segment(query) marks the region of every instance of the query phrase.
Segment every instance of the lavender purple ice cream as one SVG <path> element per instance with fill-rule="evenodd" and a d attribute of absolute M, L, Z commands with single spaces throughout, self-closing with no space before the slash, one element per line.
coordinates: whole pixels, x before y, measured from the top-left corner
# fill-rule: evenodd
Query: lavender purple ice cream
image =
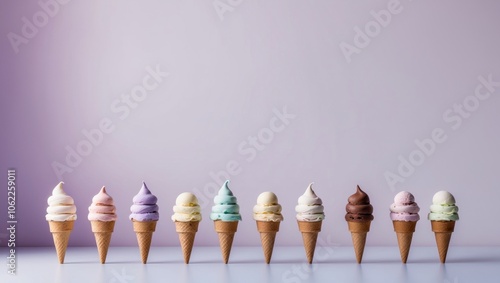
<path fill-rule="evenodd" d="M 129 219 L 137 221 L 158 221 L 159 217 L 159 213 L 158 212 L 159 208 L 157 204 L 157 197 L 152 194 L 149 190 L 144 182 L 143 182 L 142 186 L 138 194 L 133 197 L 133 204 L 130 209 L 132 213 L 130 214 Z"/>

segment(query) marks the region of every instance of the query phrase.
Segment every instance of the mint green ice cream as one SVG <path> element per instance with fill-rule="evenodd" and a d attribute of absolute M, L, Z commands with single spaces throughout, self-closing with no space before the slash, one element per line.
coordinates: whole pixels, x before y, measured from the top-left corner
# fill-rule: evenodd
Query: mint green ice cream
<path fill-rule="evenodd" d="M 455 204 L 455 199 L 452 194 L 446 191 L 438 191 L 433 197 L 433 203 L 430 207 L 430 212 L 427 218 L 432 221 L 457 221 L 459 218 L 458 213 L 459 209 Z"/>
<path fill-rule="evenodd" d="M 230 222 L 235 221 L 241 221 L 241 216 L 239 212 L 239 206 L 237 203 L 237 199 L 228 187 L 229 179 L 223 185 L 216 196 L 214 198 L 214 206 L 212 207 L 212 211 L 210 215 L 210 219 L 214 221 L 218 220 Z"/>

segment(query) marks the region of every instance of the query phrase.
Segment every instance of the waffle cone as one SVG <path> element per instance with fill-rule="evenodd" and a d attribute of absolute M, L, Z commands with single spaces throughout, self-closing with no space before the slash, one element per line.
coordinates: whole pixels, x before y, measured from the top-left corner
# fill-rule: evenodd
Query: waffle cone
<path fill-rule="evenodd" d="M 265 260 L 266 263 L 269 264 L 272 256 L 274 245 L 276 234 L 279 230 L 280 222 L 266 221 L 256 221 L 257 225 L 257 228 L 260 233 L 261 240 L 261 244 L 263 249 Z"/>
<path fill-rule="evenodd" d="M 411 245 L 413 233 L 414 234 L 417 221 L 393 221 L 393 226 L 396 233 L 402 262 L 406 264 L 409 253 Z"/>
<path fill-rule="evenodd" d="M 224 222 L 226 221 L 216 220 L 214 223 L 215 230 L 218 234 L 221 251 L 224 263 L 226 264 L 228 263 L 232 245 L 235 233 L 237 230 L 238 225 L 238 221 Z"/>
<path fill-rule="evenodd" d="M 445 263 L 447 255 L 448 249 L 452 234 L 454 230 L 455 225 L 455 221 L 431 221 L 432 229 L 435 234 L 435 237 L 438 250 L 441 263 Z"/>
<path fill-rule="evenodd" d="M 181 246 L 183 253 L 184 261 L 187 265 L 190 261 L 190 257 L 196 233 L 198 229 L 199 221 L 186 222 L 182 222 L 176 221 L 175 224 L 177 233 L 178 233 Z"/>
<path fill-rule="evenodd" d="M 61 264 L 64 263 L 65 255 L 67 248 L 71 231 L 73 230 L 74 225 L 74 221 L 49 221 L 49 227 L 53 237 L 54 245 L 55 246 L 58 259 Z"/>
<path fill-rule="evenodd" d="M 318 234 L 321 231 L 322 221 L 311 222 L 305 221 L 297 221 L 298 223 L 299 229 L 302 234 L 304 249 L 305 247 L 306 256 L 309 263 L 311 264 L 313 260 Z"/>
<path fill-rule="evenodd" d="M 153 232 L 155 231 L 157 221 L 138 221 L 132 220 L 133 224 L 133 228 L 136 235 L 141 256 L 141 260 L 144 265 L 147 261 L 151 244 Z"/>
<path fill-rule="evenodd" d="M 351 235 L 355 252 L 357 263 L 361 263 L 362 261 L 363 254 L 366 241 L 367 232 L 369 232 L 371 221 L 360 222 L 348 221 L 348 226 L 351 233 Z"/>
<path fill-rule="evenodd" d="M 104 264 L 106 260 L 108 250 L 113 230 L 114 230 L 115 221 L 110 221 L 106 222 L 102 221 L 91 221 L 92 231 L 94 234 L 99 255 L 101 264 Z"/>

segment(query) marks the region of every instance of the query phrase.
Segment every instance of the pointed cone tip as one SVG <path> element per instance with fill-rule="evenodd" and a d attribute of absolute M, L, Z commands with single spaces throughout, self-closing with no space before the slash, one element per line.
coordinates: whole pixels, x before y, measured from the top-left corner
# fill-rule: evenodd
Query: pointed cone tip
<path fill-rule="evenodd" d="M 62 181 L 58 183 L 59 184 L 55 186 L 52 191 L 52 195 L 57 194 L 65 194 L 65 192 L 63 188 L 63 184 L 64 184 Z"/>
<path fill-rule="evenodd" d="M 313 191 L 313 188 L 314 182 L 311 182 L 308 186 L 306 190 L 306 191 L 310 190 Z"/>
<path fill-rule="evenodd" d="M 146 194 L 151 194 L 151 193 L 145 182 L 143 180 L 142 184 L 141 191 L 145 191 Z"/>

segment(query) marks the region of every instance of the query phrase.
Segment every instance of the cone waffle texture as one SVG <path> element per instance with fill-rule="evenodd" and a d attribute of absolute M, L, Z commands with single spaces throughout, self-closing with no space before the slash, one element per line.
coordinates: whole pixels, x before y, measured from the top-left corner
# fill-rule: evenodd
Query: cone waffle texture
<path fill-rule="evenodd" d="M 448 249 L 452 234 L 454 230 L 455 225 L 455 221 L 431 221 L 432 229 L 435 234 L 435 237 L 438 250 L 441 263 L 445 263 L 447 255 Z"/>
<path fill-rule="evenodd" d="M 402 262 L 406 264 L 409 253 L 411 245 L 413 233 L 414 234 L 417 221 L 393 221 L 394 232 L 395 231 L 397 235 L 398 243 L 399 248 Z"/>
<path fill-rule="evenodd" d="M 110 242 L 113 230 L 114 230 L 115 221 L 110 221 L 106 222 L 102 221 L 91 221 L 92 231 L 94 234 L 99 255 L 100 261 L 101 263 L 105 263 Z"/>
<path fill-rule="evenodd" d="M 54 244 L 59 262 L 60 264 L 64 263 L 65 255 L 69 240 L 70 234 L 73 229 L 74 225 L 74 221 L 49 221 L 49 227 L 53 237 Z"/>
<path fill-rule="evenodd" d="M 179 236 L 181 246 L 183 253 L 184 260 L 186 264 L 189 263 L 192 249 L 196 233 L 198 230 L 199 221 L 186 222 L 182 222 L 176 221 L 176 230 Z"/>
<path fill-rule="evenodd" d="M 133 220 L 133 228 L 137 238 L 138 244 L 140 250 L 141 258 L 142 263 L 146 263 L 147 261 L 151 244 L 153 232 L 155 231 L 157 221 L 137 221 Z"/>
<path fill-rule="evenodd" d="M 305 247 L 306 256 L 309 263 L 312 263 L 316 246 L 318 234 L 321 231 L 322 221 L 311 222 L 305 221 L 297 221 L 298 223 L 299 229 L 302 234 L 304 249 Z"/>
<path fill-rule="evenodd" d="M 367 232 L 369 232 L 371 221 L 361 222 L 348 221 L 348 226 L 351 233 L 351 235 L 355 252 L 357 263 L 361 263 L 364 251 L 364 249 L 366 241 Z"/>
<path fill-rule="evenodd" d="M 261 240 L 261 244 L 263 249 L 265 260 L 266 263 L 269 264 L 272 256 L 276 234 L 279 230 L 280 222 L 267 221 L 256 221 L 257 225 L 257 228 L 260 233 Z"/>
<path fill-rule="evenodd" d="M 233 221 L 227 222 L 219 220 L 214 221 L 214 226 L 215 230 L 218 234 L 221 251 L 224 263 L 228 263 L 232 245 L 235 233 L 237 230 L 238 225 L 238 221 Z"/>

